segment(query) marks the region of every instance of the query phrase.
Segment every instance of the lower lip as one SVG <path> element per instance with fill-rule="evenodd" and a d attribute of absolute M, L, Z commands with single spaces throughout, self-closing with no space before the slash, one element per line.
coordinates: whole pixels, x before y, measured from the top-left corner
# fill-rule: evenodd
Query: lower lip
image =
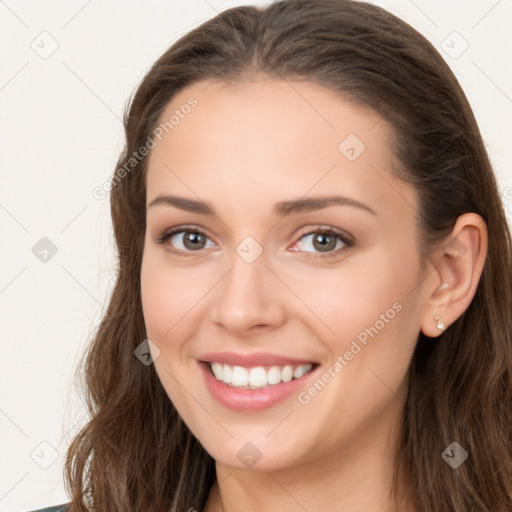
<path fill-rule="evenodd" d="M 228 385 L 221 381 L 217 380 L 211 372 L 209 363 L 200 362 L 199 365 L 204 377 L 208 389 L 211 394 L 219 403 L 228 408 L 239 411 L 256 411 L 269 408 L 277 404 L 291 395 L 296 394 L 302 389 L 304 389 L 305 380 L 317 372 L 318 366 L 302 377 L 287 382 L 283 382 L 263 389 L 246 389 L 233 387 Z"/>

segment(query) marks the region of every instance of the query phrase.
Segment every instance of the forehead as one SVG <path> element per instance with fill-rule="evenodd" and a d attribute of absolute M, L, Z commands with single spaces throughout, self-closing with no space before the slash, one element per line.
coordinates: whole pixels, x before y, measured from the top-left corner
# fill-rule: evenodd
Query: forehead
<path fill-rule="evenodd" d="M 258 196 L 261 208 L 261 198 L 276 199 L 284 197 L 301 197 L 314 189 L 315 194 L 338 192 L 358 198 L 365 197 L 376 203 L 394 201 L 395 205 L 408 209 L 411 205 L 397 204 L 397 198 L 409 196 L 410 201 L 414 201 L 412 190 L 398 190 L 408 186 L 391 173 L 396 164 L 392 149 L 392 131 L 385 119 L 375 112 L 348 101 L 339 94 L 314 83 L 260 79 L 235 83 L 205 81 L 194 83 L 175 95 L 158 120 L 165 129 L 150 154 L 147 181 L 148 201 L 158 193 L 178 191 L 187 196 L 195 195 L 215 202 L 216 196 L 250 207 L 251 197 Z"/>

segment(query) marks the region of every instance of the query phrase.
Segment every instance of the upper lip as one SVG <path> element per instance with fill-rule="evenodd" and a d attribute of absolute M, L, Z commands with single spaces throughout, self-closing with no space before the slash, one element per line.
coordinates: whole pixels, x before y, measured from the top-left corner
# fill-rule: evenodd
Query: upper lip
<path fill-rule="evenodd" d="M 261 352 L 251 353 L 219 352 L 210 352 L 202 355 L 199 359 L 200 361 L 209 363 L 216 362 L 226 364 L 233 366 L 249 367 L 260 366 L 284 366 L 288 365 L 297 366 L 308 364 L 316 364 L 315 362 L 310 360 L 293 358 L 270 353 Z"/>

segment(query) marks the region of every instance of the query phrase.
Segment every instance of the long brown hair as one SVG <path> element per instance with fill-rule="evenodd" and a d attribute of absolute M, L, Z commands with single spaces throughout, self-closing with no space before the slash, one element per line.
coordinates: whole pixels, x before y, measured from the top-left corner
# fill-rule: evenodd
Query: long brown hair
<path fill-rule="evenodd" d="M 434 341 L 420 333 L 412 361 L 400 447 L 394 464 L 396 485 L 399 469 L 407 476 L 417 512 L 510 512 L 512 508 L 512 255 L 511 236 L 495 178 L 472 110 L 452 71 L 430 43 L 406 23 L 378 6 L 347 0 L 283 0 L 262 8 L 245 6 L 228 9 L 182 37 L 163 54 L 144 77 L 125 112 L 126 145 L 117 166 L 110 197 L 112 218 L 118 254 L 116 283 L 107 310 L 77 372 L 91 416 L 67 450 L 65 482 L 71 499 L 70 512 L 85 511 L 85 491 L 92 497 L 95 511 L 202 511 L 215 476 L 215 462 L 185 426 L 161 384 L 152 365 L 142 365 L 133 352 L 146 337 L 140 290 L 140 273 L 145 231 L 146 157 L 126 167 L 133 154 L 146 145 L 165 107 L 177 92 L 198 80 L 240 80 L 254 72 L 280 79 L 315 82 L 381 114 L 395 130 L 394 151 L 401 165 L 396 174 L 416 186 L 420 200 L 420 228 L 425 255 L 449 234 L 457 217 L 470 211 L 481 215 L 487 224 L 489 241 L 487 257 L 474 299 L 462 316 Z M 443 459 L 441 453 L 455 440 L 470 454 L 466 462 L 453 470 Z"/>

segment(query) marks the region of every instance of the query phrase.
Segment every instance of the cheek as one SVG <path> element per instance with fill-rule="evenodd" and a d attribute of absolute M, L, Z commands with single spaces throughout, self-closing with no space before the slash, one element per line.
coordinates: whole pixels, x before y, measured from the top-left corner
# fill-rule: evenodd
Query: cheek
<path fill-rule="evenodd" d="M 187 271 L 182 268 L 171 267 L 158 251 L 149 250 L 144 253 L 141 269 L 141 296 L 143 313 L 147 336 L 158 348 L 160 352 L 154 361 L 155 370 L 169 398 L 180 412 L 186 415 L 191 405 L 188 400 L 188 395 L 183 393 L 180 383 L 186 380 L 187 368 L 182 349 L 185 340 L 189 339 L 194 333 L 194 326 L 198 325 L 193 315 L 197 315 L 198 295 L 201 291 L 197 289 L 199 282 L 191 283 L 195 279 Z"/>
<path fill-rule="evenodd" d="M 143 311 L 148 337 L 163 341 L 175 338 L 178 331 L 184 334 L 184 329 L 193 324 L 198 325 L 194 320 L 202 306 L 202 300 L 214 284 L 213 276 L 195 266 L 189 266 L 186 261 L 170 264 L 165 249 L 149 247 L 145 250 L 141 268 L 141 294 Z"/>
<path fill-rule="evenodd" d="M 331 334 L 347 336 L 353 336 L 369 325 L 379 320 L 381 314 L 385 314 L 387 310 L 391 309 L 390 315 L 394 315 L 393 304 L 397 302 L 402 303 L 406 295 L 407 286 L 404 280 L 404 276 L 398 270 L 391 259 L 381 257 L 358 261 L 351 264 L 341 265 L 339 269 L 334 268 L 315 272 L 314 276 L 305 276 L 299 281 L 295 278 L 297 294 L 315 315 L 321 321 Z M 293 282 L 293 277 L 289 276 L 289 282 Z"/>
<path fill-rule="evenodd" d="M 142 264 L 141 281 L 141 294 L 143 313 L 149 339 L 161 340 L 165 334 L 176 322 L 178 318 L 178 312 L 176 308 L 179 306 L 176 290 L 169 287 L 169 280 L 167 274 L 159 272 L 157 267 L 147 262 Z"/>
<path fill-rule="evenodd" d="M 417 337 L 420 310 L 419 295 L 412 290 L 418 291 L 421 282 L 419 261 L 412 250 L 406 256 L 400 255 L 400 251 L 382 248 L 378 252 L 370 253 L 364 258 L 355 258 L 337 270 L 332 269 L 317 273 L 314 280 L 306 277 L 298 286 L 298 295 L 304 298 L 304 302 L 321 322 L 318 332 L 323 332 L 322 340 L 333 359 L 350 351 L 347 355 L 347 359 L 357 359 L 358 363 L 350 366 L 370 366 L 374 363 L 385 365 L 394 359 L 405 368 Z"/>

